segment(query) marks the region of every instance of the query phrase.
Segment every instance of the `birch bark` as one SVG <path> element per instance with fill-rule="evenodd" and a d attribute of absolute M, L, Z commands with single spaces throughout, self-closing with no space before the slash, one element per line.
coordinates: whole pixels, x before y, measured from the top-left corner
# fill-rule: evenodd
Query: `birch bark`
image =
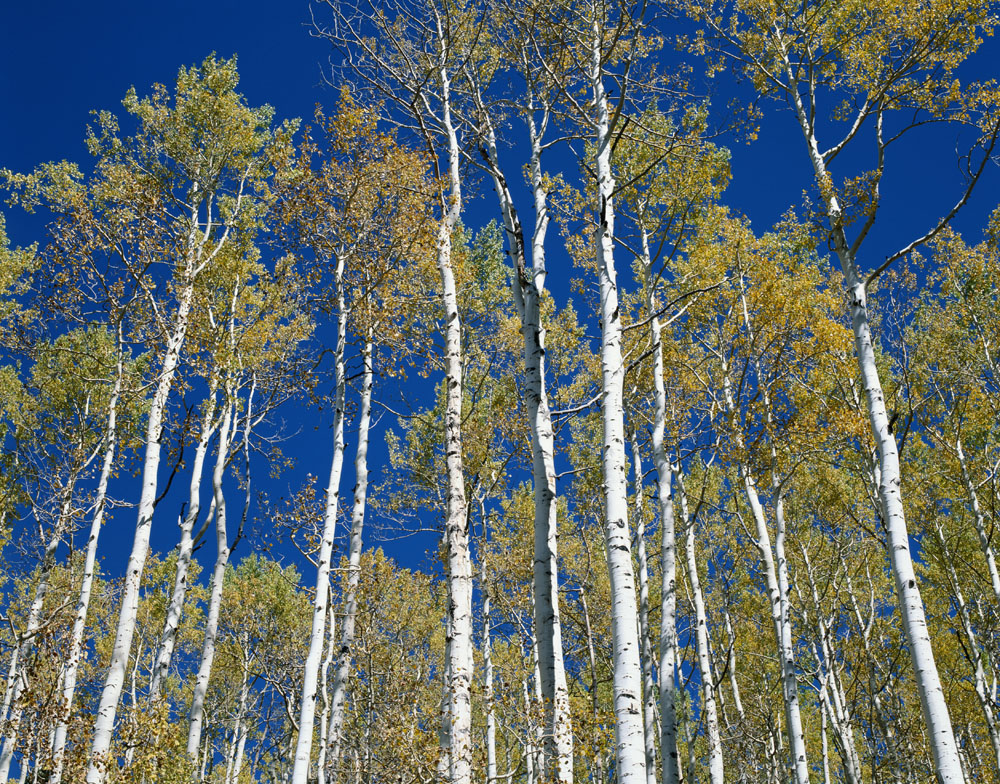
<path fill-rule="evenodd" d="M 603 421 L 602 463 L 605 512 L 605 542 L 612 600 L 612 624 L 614 672 L 613 679 L 617 771 L 619 784 L 646 784 L 645 750 L 637 609 L 629 531 L 624 422 L 623 386 L 625 371 L 622 353 L 622 332 L 614 254 L 614 204 L 615 184 L 611 163 L 612 130 L 604 78 L 604 66 L 600 12 L 594 8 L 588 74 L 596 119 L 594 142 L 596 146 L 597 208 L 596 247 L 600 294 L 601 324 L 602 417 Z"/>
<path fill-rule="evenodd" d="M 309 647 L 304 670 L 297 735 L 291 781 L 295 784 L 307 784 L 312 750 L 320 664 L 323 652 L 330 584 L 330 572 L 337 517 L 344 452 L 345 362 L 344 358 L 347 333 L 347 310 L 343 279 L 345 263 L 344 254 L 338 254 L 336 260 L 335 279 L 338 319 L 334 367 L 335 383 L 333 433 L 333 457 L 327 486 L 323 528 L 317 567 L 317 578 Z"/>
<path fill-rule="evenodd" d="M 895 583 L 900 611 L 937 776 L 940 784 L 964 784 L 965 778 L 929 635 L 924 608 L 914 569 L 901 492 L 901 477 L 898 449 L 888 418 L 883 389 L 876 361 L 867 303 L 866 285 L 845 232 L 842 210 L 819 146 L 809 114 L 797 89 L 791 89 L 790 94 L 816 180 L 822 194 L 831 234 L 830 238 L 843 272 L 859 370 L 864 388 L 870 427 L 878 451 L 880 472 L 879 497 L 886 534 L 889 560 Z M 776 42 L 784 59 L 783 65 L 792 85 L 797 83 L 781 37 L 776 33 Z"/>
<path fill-rule="evenodd" d="M 645 733 L 644 737 L 646 761 L 647 784 L 656 784 L 656 706 L 655 702 L 652 661 L 652 650 L 650 642 L 648 609 L 649 605 L 648 582 L 648 566 L 645 543 L 645 526 L 643 488 L 643 472 L 638 440 L 633 428 L 631 439 L 636 517 L 636 559 L 638 572 L 639 594 L 639 631 L 643 686 L 643 713 Z"/>
<path fill-rule="evenodd" d="M 472 779 L 471 692 L 473 673 L 472 567 L 469 547 L 467 505 L 463 467 L 462 424 L 463 385 L 462 336 L 456 284 L 452 261 L 452 236 L 460 216 L 462 204 L 461 180 L 459 171 L 460 149 L 451 111 L 451 80 L 447 65 L 450 43 L 445 35 L 442 20 L 437 16 L 438 33 L 442 48 L 438 74 L 440 82 L 442 123 L 448 147 L 448 189 L 436 245 L 436 258 L 441 284 L 441 296 L 445 325 L 445 452 L 447 481 L 445 531 L 448 559 L 450 633 L 449 650 L 449 747 L 451 784 L 470 784 Z"/>
<path fill-rule="evenodd" d="M 343 737 L 343 729 L 346 713 L 346 692 L 352 664 L 358 604 L 358 590 L 360 582 L 363 533 L 367 501 L 368 467 L 367 461 L 373 379 L 373 345 L 370 339 L 364 346 L 362 357 L 363 366 L 358 425 L 358 440 L 355 461 L 355 484 L 350 535 L 345 609 L 331 695 L 331 705 L 327 736 L 331 745 L 331 760 L 333 767 L 332 783 L 339 784 Z"/>
<path fill-rule="evenodd" d="M 661 614 L 658 669 L 659 681 L 661 784 L 678 784 L 680 777 L 680 762 L 677 750 L 676 718 L 676 666 L 678 645 L 676 623 L 676 542 L 674 505 L 672 495 L 673 471 L 668 458 L 665 443 L 667 407 L 661 325 L 658 315 L 659 303 L 653 286 L 648 233 L 640 220 L 640 229 L 646 308 L 650 321 L 650 338 L 652 354 L 653 400 L 654 417 L 651 444 L 654 464 L 657 474 L 657 493 L 661 547 L 660 561 L 661 575 Z"/>
<path fill-rule="evenodd" d="M 541 166 L 542 141 L 549 119 L 548 107 L 543 108 L 542 120 L 536 123 L 534 102 L 530 90 L 527 99 L 527 119 L 530 146 L 529 171 L 534 204 L 535 226 L 531 242 L 530 269 L 527 260 L 524 232 L 505 177 L 500 166 L 495 133 L 487 111 L 481 107 L 485 126 L 486 153 L 500 207 L 509 252 L 515 265 L 513 287 L 514 300 L 521 322 L 525 386 L 532 454 L 532 473 L 534 492 L 534 548 L 533 575 L 534 621 L 545 723 L 545 769 L 554 762 L 557 780 L 562 784 L 573 784 L 572 726 L 565 669 L 559 606 L 558 551 L 558 517 L 554 452 L 554 436 L 545 378 L 545 328 L 542 323 L 540 303 L 545 290 L 546 275 L 545 242 L 549 220 L 546 188 Z"/>
<path fill-rule="evenodd" d="M 4 742 L 0 751 L 0 780 L 7 780 L 17 743 L 23 711 L 20 699 L 27 685 L 28 674 L 25 670 L 27 655 L 41 626 L 42 614 L 50 587 L 49 578 L 56 562 L 55 555 L 69 524 L 72 508 L 72 500 L 77 478 L 75 474 L 68 479 L 62 491 L 62 501 L 56 521 L 42 557 L 39 569 L 39 579 L 29 608 L 24 632 L 17 641 L 12 657 L 7 682 L 8 686 L 4 707 Z M 22 770 L 26 767 L 22 761 Z"/>
<path fill-rule="evenodd" d="M 69 653 L 63 675 L 61 715 L 53 736 L 52 751 L 53 767 L 50 780 L 53 784 L 61 784 L 65 761 L 64 757 L 69 720 L 72 715 L 76 686 L 83 655 L 83 643 L 86 621 L 93 587 L 98 542 L 104 519 L 107 496 L 107 490 L 117 448 L 117 414 L 124 374 L 122 349 L 120 339 L 115 382 L 109 399 L 106 432 L 105 450 L 93 508 L 93 515 L 87 543 L 82 580 L 75 613 Z"/>
<path fill-rule="evenodd" d="M 97 709 L 86 784 L 103 784 L 107 776 L 108 755 L 135 629 L 143 570 L 148 553 L 154 504 L 156 499 L 163 419 L 189 323 L 190 311 L 194 294 L 193 264 L 189 261 L 179 293 L 177 309 L 161 366 L 155 393 L 149 411 L 146 436 L 146 445 L 142 474 L 142 489 L 137 510 L 137 521 L 132 550 L 127 565 L 120 612 L 110 664 Z M 197 231 L 196 225 L 192 230 L 192 245 Z"/>
<path fill-rule="evenodd" d="M 199 437 L 192 463 L 192 471 L 189 489 L 188 510 L 181 522 L 181 534 L 177 558 L 174 585 L 167 611 L 150 684 L 149 697 L 152 702 L 159 697 L 161 686 L 169 671 L 187 590 L 187 583 L 194 546 L 193 530 L 199 516 L 201 507 L 201 495 L 200 490 L 205 460 L 211 439 L 217 428 L 215 419 L 218 379 L 217 374 L 213 372 L 209 381 L 209 395 L 206 401 Z"/>
<path fill-rule="evenodd" d="M 715 685 L 709 644 L 707 615 L 699 575 L 693 522 L 689 517 L 683 480 L 679 473 L 676 477 L 680 504 L 681 520 L 685 533 L 685 547 L 692 602 L 695 610 L 696 636 L 696 650 L 702 689 L 702 706 L 705 716 L 705 728 L 709 751 L 709 772 L 711 784 L 724 784 L 724 763 L 715 694 Z"/>
<path fill-rule="evenodd" d="M 195 758 L 201 743 L 205 701 L 214 660 L 225 578 L 225 573 L 231 550 L 228 538 L 227 509 L 223 484 L 225 469 L 232 441 L 234 410 L 237 403 L 234 385 L 230 380 L 226 389 L 225 410 L 220 428 L 217 455 L 212 477 L 213 495 L 215 502 L 215 520 L 217 547 L 217 556 L 213 570 L 203 643 L 199 666 L 194 685 L 187 743 L 187 752 L 190 757 Z"/>

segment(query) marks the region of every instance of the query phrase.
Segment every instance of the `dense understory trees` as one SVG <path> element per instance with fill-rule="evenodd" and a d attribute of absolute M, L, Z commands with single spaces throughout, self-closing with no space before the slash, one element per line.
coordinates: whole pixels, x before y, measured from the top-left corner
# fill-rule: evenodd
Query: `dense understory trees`
<path fill-rule="evenodd" d="M 100 112 L 88 137 L 93 165 L 47 164 L 26 175 L 2 173 L 12 203 L 36 212 L 48 228 L 28 250 L 14 250 L 0 225 L 0 545 L 0 780 L 183 783 L 557 782 L 807 784 L 992 780 L 1000 769 L 997 367 L 1000 217 L 977 215 L 971 187 L 995 177 L 996 87 L 953 80 L 975 70 L 974 52 L 997 10 L 991 3 L 685 5 L 685 21 L 652 4 L 430 1 L 413 3 L 316 3 L 312 31 L 335 50 L 334 95 L 302 134 L 240 97 L 235 61 L 206 60 L 145 99 L 130 91 L 122 117 Z M 751 125 L 766 95 L 788 100 L 819 198 L 792 205 L 773 227 L 732 208 L 741 158 L 717 108 L 695 95 L 702 53 L 716 78 L 734 62 Z M 968 179 L 942 213 L 879 264 L 864 262 L 888 234 L 912 230 L 900 219 L 880 235 L 876 215 L 906 141 L 943 123 L 959 130 Z M 964 239 L 949 224 L 961 208 L 969 219 Z M 896 188 L 901 211 L 926 212 Z"/>

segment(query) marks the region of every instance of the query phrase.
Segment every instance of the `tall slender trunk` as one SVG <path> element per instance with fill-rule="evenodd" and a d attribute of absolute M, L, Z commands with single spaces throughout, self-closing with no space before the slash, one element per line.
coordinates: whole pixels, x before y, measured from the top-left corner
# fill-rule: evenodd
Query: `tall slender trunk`
<path fill-rule="evenodd" d="M 817 659 L 822 670 L 819 680 L 821 701 L 829 716 L 842 759 L 844 775 L 847 784 L 861 784 L 861 765 L 855 741 L 851 717 L 836 668 L 834 655 L 830 645 L 828 625 L 822 613 L 819 591 L 814 575 L 807 548 L 800 543 L 808 581 L 809 581 L 818 634 L 817 649 Z M 881 704 L 876 704 L 876 711 L 880 710 Z"/>
<path fill-rule="evenodd" d="M 661 571 L 661 613 L 658 668 L 659 682 L 661 784 L 678 784 L 680 777 L 680 762 L 677 751 L 676 684 L 677 639 L 676 616 L 676 548 L 675 517 L 672 493 L 673 474 L 665 445 L 667 405 L 665 382 L 661 324 L 658 316 L 659 304 L 653 284 L 648 234 L 645 225 L 640 221 L 646 309 L 650 320 L 650 339 L 653 359 L 654 419 L 651 441 L 654 465 L 657 472 L 657 493 L 661 547 L 660 563 Z"/>
<path fill-rule="evenodd" d="M 597 187 L 597 268 L 599 279 L 601 316 L 602 413 L 603 423 L 602 461 L 605 511 L 605 542 L 610 581 L 614 672 L 614 698 L 617 770 L 619 784 L 646 784 L 645 750 L 637 608 L 629 533 L 623 390 L 625 369 L 622 352 L 622 330 L 614 255 L 614 203 L 615 184 L 611 163 L 612 130 L 605 84 L 601 25 L 596 7 L 593 12 L 589 75 L 593 101 L 597 116 L 595 131 Z"/>
<path fill-rule="evenodd" d="M 579 594 L 587 645 L 590 680 L 589 690 L 590 694 L 594 767 L 594 781 L 599 782 L 604 782 L 604 767 L 603 756 L 605 752 L 603 740 L 600 736 L 600 700 L 598 692 L 598 681 L 595 645 L 585 590 L 581 590 Z"/>
<path fill-rule="evenodd" d="M 343 740 L 343 729 L 346 713 L 346 694 L 352 663 L 358 605 L 358 591 L 361 575 L 361 559 L 367 498 L 368 472 L 367 458 L 370 426 L 373 377 L 373 344 L 369 339 L 364 346 L 362 357 L 363 367 L 362 384 L 358 417 L 358 440 L 354 466 L 356 480 L 352 510 L 345 609 L 332 688 L 330 715 L 327 734 L 331 747 L 331 758 L 334 784 L 340 784 L 340 768 Z"/>
<path fill-rule="evenodd" d="M 156 500 L 163 420 L 169 395 L 187 331 L 194 292 L 190 264 L 179 293 L 178 305 L 148 417 L 145 453 L 142 474 L 142 488 L 137 510 L 137 521 L 133 544 L 126 570 L 120 612 L 110 664 L 97 709 L 86 784 L 102 784 L 106 780 L 112 736 L 135 630 L 143 571 L 148 554 L 154 506 Z"/>
<path fill-rule="evenodd" d="M 225 410 L 220 428 L 217 455 L 212 477 L 217 543 L 217 556 L 213 570 L 201 657 L 194 685 L 187 743 L 187 753 L 192 759 L 196 756 L 200 745 L 204 720 L 204 708 L 214 660 L 225 579 L 225 574 L 231 552 L 227 524 L 227 510 L 223 484 L 227 459 L 233 439 L 231 432 L 235 432 L 233 421 L 237 402 L 235 385 L 230 378 L 226 391 Z M 249 420 L 244 426 L 249 428 Z"/>
<path fill-rule="evenodd" d="M 906 639 L 939 784 L 964 784 L 965 780 L 951 721 L 931 643 L 923 604 L 913 564 L 901 492 L 901 476 L 898 449 L 886 409 L 883 388 L 877 366 L 868 310 L 865 281 L 846 236 L 843 213 L 818 143 L 811 120 L 800 93 L 780 35 L 776 32 L 775 37 L 784 58 L 784 66 L 793 88 L 790 93 L 816 179 L 823 197 L 833 247 L 838 257 L 844 277 L 859 370 L 864 388 L 871 432 L 878 450 L 880 471 L 879 496 L 886 533 L 888 554 Z"/>
<path fill-rule="evenodd" d="M 644 737 L 646 761 L 647 784 L 656 784 L 656 706 L 649 627 L 649 615 L 648 566 L 645 543 L 645 522 L 643 488 L 643 472 L 638 440 L 633 428 L 631 436 L 636 517 L 636 558 L 638 570 L 639 598 L 639 624 L 640 648 L 643 683 Z"/>
<path fill-rule="evenodd" d="M 935 531 L 951 586 L 952 597 L 957 608 L 961 627 L 966 641 L 965 652 L 973 667 L 973 685 L 983 716 L 985 727 L 994 751 L 993 775 L 1000 775 L 1000 730 L 994 705 L 987 682 L 982 651 L 968 607 L 965 601 L 954 565 L 954 559 L 948 548 L 944 532 L 940 523 L 935 522 Z"/>
<path fill-rule="evenodd" d="M 209 378 L 209 392 L 202 419 L 198 442 L 196 446 L 192 465 L 187 512 L 181 521 L 181 534 L 176 563 L 174 585 L 166 613 L 163 630 L 155 659 L 149 692 L 150 701 L 157 700 L 171 664 L 188 585 L 188 578 L 194 547 L 193 531 L 201 510 L 201 484 L 205 460 L 211 440 L 218 424 L 215 420 L 218 380 L 218 375 L 214 371 Z M 214 512 L 214 494 L 211 512 Z"/>
<path fill-rule="evenodd" d="M 486 128 L 486 153 L 498 198 L 509 251 L 514 263 L 513 295 L 521 323 L 526 401 L 532 452 L 532 475 L 534 491 L 534 541 L 533 574 L 534 620 L 545 722 L 545 770 L 555 763 L 556 780 L 561 784 L 573 784 L 572 726 L 564 661 L 559 606 L 558 553 L 558 518 L 553 430 L 545 376 L 545 353 L 546 331 L 542 322 L 540 305 L 547 277 L 545 242 L 549 221 L 546 184 L 541 166 L 542 140 L 548 121 L 548 110 L 546 106 L 540 125 L 535 121 L 533 99 L 529 94 L 527 119 L 530 145 L 529 171 L 534 205 L 535 226 L 531 241 L 531 255 L 529 268 L 523 229 L 499 161 L 495 133 L 487 111 L 483 111 Z"/>
<path fill-rule="evenodd" d="M 696 632 L 696 649 L 702 689 L 702 707 L 709 750 L 709 772 L 711 784 L 724 784 L 724 764 L 715 693 L 715 683 L 709 646 L 708 622 L 698 569 L 695 541 L 694 522 L 689 517 L 683 480 L 679 472 L 676 477 L 681 511 L 681 521 L 685 531 L 685 545 L 691 597 L 695 612 Z"/>
<path fill-rule="evenodd" d="M 64 767 L 64 757 L 69 721 L 72 715 L 79 670 L 83 657 L 83 644 L 86 622 L 93 586 L 98 542 L 105 515 L 107 491 L 117 446 L 117 412 L 124 374 L 122 349 L 120 339 L 115 382 L 109 399 L 105 443 L 105 450 L 93 508 L 93 515 L 87 543 L 82 579 L 75 614 L 69 653 L 63 675 L 62 702 L 60 718 L 55 730 L 52 753 L 53 765 L 50 782 L 60 784 Z"/>
<path fill-rule="evenodd" d="M 347 331 L 347 310 L 343 279 L 345 259 L 343 254 L 337 254 L 335 280 L 338 314 L 337 341 L 334 364 L 335 387 L 333 431 L 333 456 L 327 489 L 323 528 L 318 561 L 316 586 L 309 648 L 304 669 L 299 718 L 291 784 L 307 784 L 310 767 L 320 665 L 323 653 L 329 595 L 331 563 L 335 534 L 344 452 L 345 364 L 344 360 Z"/>
<path fill-rule="evenodd" d="M 443 782 L 447 781 L 451 767 L 451 730 L 450 726 L 451 704 L 449 693 L 451 680 L 450 676 L 451 658 L 450 650 L 451 640 L 450 628 L 451 624 L 450 608 L 446 613 L 445 619 L 446 629 L 444 659 L 444 669 L 442 683 L 442 692 L 440 713 L 439 744 L 439 756 L 437 762 L 437 771 L 438 779 Z M 448 600 L 450 606 L 450 596 Z"/>
<path fill-rule="evenodd" d="M 473 666 L 472 566 L 469 545 L 467 506 L 463 465 L 462 416 L 463 390 L 462 333 L 452 255 L 452 236 L 459 219 L 462 205 L 461 182 L 459 169 L 460 149 L 451 114 L 451 83 L 447 65 L 449 41 L 443 31 L 442 20 L 437 17 L 438 34 L 442 44 L 442 62 L 439 68 L 442 122 L 447 139 L 448 159 L 448 189 L 444 196 L 444 211 L 437 235 L 436 258 L 441 284 L 441 300 L 445 325 L 445 392 L 444 439 L 447 478 L 445 532 L 448 560 L 450 634 L 449 657 L 449 698 L 450 766 L 449 777 L 451 784 L 470 784 L 472 778 L 471 693 Z"/>
<path fill-rule="evenodd" d="M 230 784 L 238 781 L 242 768 L 245 745 L 248 729 L 246 721 L 246 716 L 249 698 L 250 676 L 250 662 L 249 639 L 247 634 L 244 638 L 244 647 L 242 651 L 242 673 L 239 702 L 233 730 L 233 735 L 225 779 L 225 784 Z"/>
<path fill-rule="evenodd" d="M 749 498 L 757 493 L 745 457 L 741 460 L 745 489 L 757 523 L 758 545 L 764 557 L 782 676 L 782 689 L 792 766 L 796 784 L 809 784 L 809 770 L 801 714 L 792 638 L 788 568 L 785 546 L 784 488 L 779 473 L 775 431 L 769 386 L 763 374 L 761 362 L 755 357 L 754 361 L 759 389 L 764 404 L 766 429 L 769 435 L 772 500 L 775 520 L 774 561 L 771 555 L 771 544 L 766 522 L 758 514 L 764 514 L 759 500 Z M 742 269 L 739 278 L 743 319 L 750 345 L 755 345 L 754 332 L 749 313 Z M 731 390 L 727 372 L 725 393 L 727 407 L 736 422 Z M 741 430 L 737 437 L 738 448 L 745 447 L 745 440 Z"/>
<path fill-rule="evenodd" d="M 329 726 L 331 706 L 329 683 L 330 668 L 333 664 L 337 647 L 337 633 L 336 614 L 333 601 L 331 601 L 328 608 L 327 639 L 326 650 L 321 667 L 320 678 L 320 689 L 323 705 L 323 709 L 319 720 L 320 724 L 319 729 L 317 763 L 317 784 L 326 784 L 329 764 L 328 756 L 329 750 Z"/>
<path fill-rule="evenodd" d="M 486 715 L 486 784 L 495 784 L 497 777 L 496 742 L 496 713 L 494 701 L 494 677 L 492 655 L 491 616 L 490 585 L 488 581 L 486 560 L 484 557 L 481 567 L 481 590 L 483 597 L 483 639 L 484 699 Z"/>
<path fill-rule="evenodd" d="M 536 784 L 536 768 L 535 764 L 536 752 L 534 743 L 536 734 L 534 716 L 534 707 L 531 697 L 528 682 L 529 677 L 526 672 L 522 684 L 522 689 L 526 720 L 524 736 L 525 780 L 525 784 Z"/>

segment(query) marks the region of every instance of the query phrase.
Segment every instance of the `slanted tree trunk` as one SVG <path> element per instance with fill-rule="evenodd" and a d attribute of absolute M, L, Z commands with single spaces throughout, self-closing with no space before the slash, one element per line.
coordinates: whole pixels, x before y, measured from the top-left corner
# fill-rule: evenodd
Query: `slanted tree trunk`
<path fill-rule="evenodd" d="M 136 530 L 126 570 L 120 612 L 110 664 L 97 709 L 86 784 L 102 784 L 106 780 L 109 751 L 135 629 L 143 570 L 148 555 L 154 505 L 156 500 L 163 420 L 174 377 L 187 331 L 194 292 L 193 264 L 188 263 L 178 295 L 178 304 L 148 416 L 145 453 L 142 472 L 142 489 L 138 505 Z"/>
<path fill-rule="evenodd" d="M 553 429 L 545 379 L 545 352 L 546 330 L 542 323 L 540 306 L 547 276 L 545 242 L 549 221 L 546 186 L 541 166 L 542 140 L 549 118 L 548 107 L 544 107 L 541 123 L 535 121 L 533 98 L 529 90 L 527 112 L 530 148 L 529 171 L 534 204 L 535 226 L 531 241 L 530 268 L 526 256 L 526 243 L 522 226 L 499 161 L 495 133 L 487 111 L 482 109 L 485 131 L 485 153 L 498 199 L 509 252 L 514 263 L 513 291 L 515 304 L 521 321 L 525 388 L 532 453 L 532 471 L 534 494 L 534 549 L 533 572 L 534 622 L 545 722 L 544 767 L 547 771 L 554 762 L 556 779 L 561 784 L 573 784 L 572 726 L 565 670 L 559 606 L 558 553 L 558 519 Z"/>
<path fill-rule="evenodd" d="M 835 664 L 835 660 L 829 638 L 830 634 L 827 622 L 822 612 L 819 591 L 814 575 L 807 548 L 800 544 L 812 597 L 812 602 L 815 613 L 818 639 L 816 644 L 818 661 L 822 670 L 819 680 L 821 701 L 832 725 L 835 740 L 841 755 L 844 775 L 847 784 L 861 784 L 861 765 L 855 741 L 851 718 Z M 876 710 L 880 710 L 881 705 L 876 705 Z"/>
<path fill-rule="evenodd" d="M 702 707 L 709 752 L 709 772 L 711 784 L 724 784 L 724 764 L 715 693 L 715 682 L 709 645 L 708 622 L 698 569 L 695 541 L 694 522 L 689 517 L 683 480 L 679 472 L 676 477 L 680 503 L 681 521 L 685 531 L 685 545 L 691 597 L 695 612 L 696 650 L 702 689 Z"/>
<path fill-rule="evenodd" d="M 887 548 L 904 630 L 935 768 L 940 784 L 964 784 L 965 780 L 950 717 L 931 644 L 924 608 L 913 564 L 901 492 L 901 476 L 898 449 L 886 409 L 884 392 L 877 365 L 867 304 L 866 284 L 846 235 L 842 209 L 834 189 L 827 186 L 832 180 L 819 146 L 808 111 L 798 90 L 793 88 L 790 93 L 800 128 L 803 133 L 816 180 L 820 188 L 830 229 L 830 240 L 839 260 L 844 279 L 859 370 L 864 388 L 870 427 L 879 455 L 879 497 L 887 538 Z M 783 65 L 792 86 L 797 83 L 780 34 L 775 33 L 777 43 L 784 58 Z"/>
<path fill-rule="evenodd" d="M 326 784 L 327 778 L 329 744 L 329 725 L 331 705 L 329 682 L 330 669 L 333 664 L 338 645 L 337 640 L 337 629 L 335 609 L 331 600 L 328 611 L 326 652 L 321 666 L 320 681 L 320 688 L 323 704 L 323 710 L 320 717 L 320 724 L 318 741 L 319 745 L 317 757 L 317 784 Z"/>
<path fill-rule="evenodd" d="M 956 437 L 955 444 L 956 456 L 959 463 L 963 484 L 966 490 L 968 502 L 973 515 L 973 519 L 981 549 L 986 560 L 995 602 L 1000 606 L 1000 573 L 997 566 L 995 554 L 987 528 L 986 519 L 981 506 L 976 488 L 971 477 L 961 439 Z"/>
<path fill-rule="evenodd" d="M 491 616 L 490 585 L 487 575 L 486 559 L 483 558 L 481 568 L 481 589 L 483 597 L 483 639 L 484 699 L 486 715 L 486 784 L 495 784 L 497 777 L 496 742 L 496 713 L 494 701 L 494 677 L 492 655 Z"/>
<path fill-rule="evenodd" d="M 194 547 L 193 532 L 201 511 L 201 484 L 205 461 L 211 439 L 217 428 L 215 417 L 218 381 L 218 376 L 214 371 L 209 378 L 209 394 L 206 400 L 198 441 L 193 458 L 187 512 L 181 521 L 181 535 L 176 563 L 174 585 L 166 613 L 164 627 L 157 652 L 150 684 L 149 697 L 152 702 L 159 697 L 162 685 L 169 672 L 188 586 L 188 578 Z M 210 514 L 214 512 L 214 496 Z"/>
<path fill-rule="evenodd" d="M 223 482 L 227 460 L 233 439 L 231 432 L 235 430 L 233 423 L 237 401 L 235 385 L 230 379 L 226 390 L 225 411 L 220 429 L 217 455 L 212 477 L 217 545 L 217 556 L 211 580 L 209 604 L 206 617 L 204 637 L 199 666 L 194 685 L 187 744 L 187 754 L 195 759 L 200 745 L 204 720 L 204 708 L 215 654 L 225 578 L 225 573 L 231 551 L 227 523 L 227 511 Z M 244 426 L 249 428 L 249 420 Z"/>
<path fill-rule="evenodd" d="M 654 464 L 657 474 L 657 493 L 661 547 L 661 615 L 658 670 L 659 682 L 661 784 L 677 784 L 680 780 L 680 762 L 677 751 L 676 712 L 676 666 L 678 645 L 676 622 L 676 548 L 675 517 L 672 493 L 673 471 L 668 458 L 665 443 L 667 410 L 661 324 L 658 316 L 659 304 L 653 284 L 648 234 L 644 224 L 640 224 L 646 308 L 650 322 L 650 337 L 653 365 L 653 427 L 651 442 Z"/>
<path fill-rule="evenodd" d="M 952 598 L 957 609 L 961 627 L 966 641 L 965 653 L 973 667 L 973 685 L 983 716 L 986 731 L 992 745 L 994 754 L 993 775 L 1000 775 L 1000 732 L 995 708 L 986 679 L 983 654 L 968 607 L 965 601 L 954 565 L 954 558 L 949 551 L 945 534 L 940 523 L 935 522 L 935 531 L 951 586 Z"/>
<path fill-rule="evenodd" d="M 779 473 L 776 439 L 768 380 L 764 378 L 760 361 L 755 358 L 757 380 L 765 411 L 765 421 L 770 443 L 772 499 L 775 521 L 774 549 L 772 554 L 770 535 L 746 457 L 741 457 L 740 465 L 745 493 L 755 518 L 759 550 L 764 562 L 775 634 L 782 675 L 782 690 L 791 759 L 790 764 L 796 784 L 809 784 L 809 770 L 802 723 L 792 639 L 788 569 L 784 544 L 786 532 L 784 512 L 784 489 Z M 727 408 L 737 429 L 736 446 L 741 452 L 745 447 L 745 438 L 737 422 L 728 369 L 724 369 L 725 375 L 724 383 Z M 744 325 L 750 344 L 754 345 L 754 333 L 746 297 L 743 270 L 739 275 L 741 302 Z"/>
<path fill-rule="evenodd" d="M 7 680 L 8 687 L 4 708 L 4 742 L 0 751 L 0 781 L 6 781 L 17 744 L 23 710 L 20 699 L 28 684 L 26 667 L 28 655 L 41 626 L 45 603 L 50 587 L 49 578 L 56 563 L 56 553 L 69 524 L 72 513 L 72 501 L 79 472 L 85 466 L 81 466 L 69 476 L 61 494 L 62 500 L 52 533 L 46 545 L 38 571 L 39 578 L 28 613 L 25 630 L 19 639 L 15 638 L 15 644 Z"/>
<path fill-rule="evenodd" d="M 225 784 L 231 784 L 238 781 L 242 768 L 248 729 L 246 718 L 249 699 L 250 683 L 250 664 L 249 635 L 244 634 L 244 646 L 241 651 L 242 676 L 241 681 L 239 702 L 234 724 L 233 733 L 225 780 Z"/>
<path fill-rule="evenodd" d="M 655 701 L 648 611 L 649 605 L 648 580 L 648 565 L 646 555 L 642 464 L 637 437 L 633 429 L 631 436 L 636 517 L 636 558 L 638 570 L 639 596 L 639 626 L 641 662 L 642 666 L 646 769 L 648 784 L 656 784 L 656 705 Z"/>
<path fill-rule="evenodd" d="M 69 721 L 72 715 L 79 670 L 83 657 L 83 645 L 86 622 L 93 586 L 96 563 L 97 546 L 105 514 L 108 487 L 117 447 L 117 413 L 124 373 L 122 348 L 119 341 L 119 349 L 115 383 L 109 399 L 107 424 L 105 434 L 105 450 L 94 502 L 93 513 L 87 544 L 81 585 L 75 613 L 69 653 L 63 673 L 61 714 L 53 736 L 52 751 L 53 768 L 49 781 L 53 784 L 60 784 L 62 780 L 65 750 Z"/>

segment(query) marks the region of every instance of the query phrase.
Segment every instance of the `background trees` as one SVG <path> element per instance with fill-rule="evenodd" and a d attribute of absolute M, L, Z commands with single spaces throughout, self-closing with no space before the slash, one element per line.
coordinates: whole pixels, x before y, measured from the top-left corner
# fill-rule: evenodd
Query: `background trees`
<path fill-rule="evenodd" d="M 180 72 L 175 86 L 128 92 L 121 115 L 102 111 L 87 136 L 93 164 L 54 163 L 3 176 L 10 203 L 36 213 L 45 229 L 21 250 L 0 230 L 0 414 L 3 430 L 0 781 L 288 782 L 574 781 L 905 782 L 988 780 L 1000 771 L 996 544 L 997 218 L 976 214 L 964 239 L 951 224 L 993 174 L 996 87 L 974 77 L 971 58 L 997 10 L 992 4 L 641 6 L 517 3 L 316 4 L 313 30 L 335 50 L 337 95 L 304 132 L 241 96 L 235 61 L 212 58 Z M 703 54 L 716 80 L 735 66 L 746 130 L 774 97 L 786 100 L 810 171 L 807 199 L 769 227 L 735 209 L 727 186 L 741 180 L 722 110 L 698 97 Z M 939 124 L 957 132 L 968 178 L 923 230 L 877 220 L 892 198 L 916 214 L 919 200 L 890 186 L 906 141 Z"/>

